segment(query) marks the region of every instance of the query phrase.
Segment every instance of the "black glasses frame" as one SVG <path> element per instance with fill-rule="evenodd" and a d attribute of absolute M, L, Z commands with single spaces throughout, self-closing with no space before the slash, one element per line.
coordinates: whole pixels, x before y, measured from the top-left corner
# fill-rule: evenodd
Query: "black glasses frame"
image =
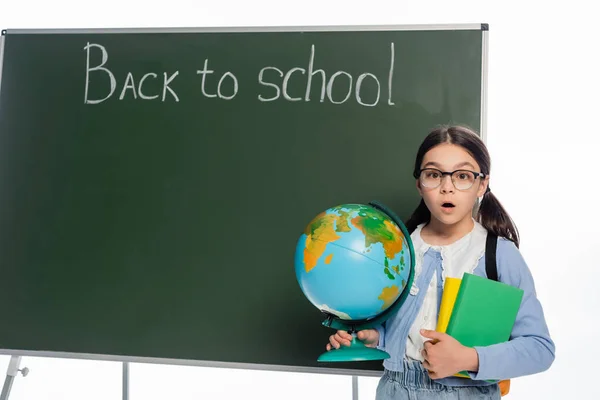
<path fill-rule="evenodd" d="M 419 170 L 417 174 L 414 175 L 415 179 L 420 179 L 422 172 L 427 170 L 431 170 L 439 172 L 441 176 L 440 180 L 440 184 L 443 179 L 444 176 L 446 175 L 450 176 L 452 182 L 455 187 L 454 180 L 451 178 L 454 173 L 462 171 L 467 172 L 474 174 L 475 178 L 485 179 L 487 175 L 483 173 L 465 169 L 459 169 L 449 172 L 444 172 L 436 168 L 427 167 L 429 168 L 424 168 Z M 463 190 L 467 190 L 469 189 L 465 189 Z"/>

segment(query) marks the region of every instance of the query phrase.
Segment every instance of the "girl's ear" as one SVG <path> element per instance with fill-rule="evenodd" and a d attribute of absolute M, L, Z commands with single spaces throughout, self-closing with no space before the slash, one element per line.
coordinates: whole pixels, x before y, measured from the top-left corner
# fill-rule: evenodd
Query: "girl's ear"
<path fill-rule="evenodd" d="M 418 191 L 422 198 L 423 195 L 422 190 L 420 186 L 420 182 L 417 178 L 416 183 L 416 187 Z"/>
<path fill-rule="evenodd" d="M 477 197 L 480 198 L 485 194 L 487 189 L 489 185 L 489 176 L 487 176 L 481 183 L 477 193 Z"/>

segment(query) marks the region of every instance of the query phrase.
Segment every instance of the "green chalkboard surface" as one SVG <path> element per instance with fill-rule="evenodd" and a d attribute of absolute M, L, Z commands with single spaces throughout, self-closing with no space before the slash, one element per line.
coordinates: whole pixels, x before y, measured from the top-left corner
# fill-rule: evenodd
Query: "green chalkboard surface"
<path fill-rule="evenodd" d="M 482 97 L 485 68 L 485 25 L 456 28 L 334 28 L 71 31 L 7 31 L 2 36 L 0 96 L 0 319 L 0 347 L 5 352 L 49 352 L 53 354 L 170 359 L 266 368 L 342 368 L 349 371 L 378 371 L 382 362 L 343 364 L 316 363 L 332 330 L 321 325 L 322 315 L 303 295 L 296 282 L 293 259 L 296 241 L 310 219 L 335 204 L 380 201 L 405 219 L 419 203 L 411 172 L 418 144 L 437 124 L 460 123 L 479 129 L 483 120 Z"/>

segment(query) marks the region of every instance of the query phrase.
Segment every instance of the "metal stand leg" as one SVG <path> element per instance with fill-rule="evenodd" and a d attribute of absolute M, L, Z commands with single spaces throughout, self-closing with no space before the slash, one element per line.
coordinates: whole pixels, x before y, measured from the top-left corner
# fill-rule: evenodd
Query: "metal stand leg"
<path fill-rule="evenodd" d="M 21 356 L 12 356 L 8 366 L 6 379 L 0 395 L 0 400 L 8 400 L 14 379 L 20 371 L 24 377 L 27 376 L 28 372 L 29 372 L 28 368 L 19 369 L 20 364 L 21 360 Z"/>
<path fill-rule="evenodd" d="M 122 400 L 129 400 L 129 365 L 127 362 L 123 362 L 122 377 Z"/>
<path fill-rule="evenodd" d="M 358 392 L 358 377 L 356 376 L 352 376 L 352 400 L 358 400 L 359 397 Z"/>

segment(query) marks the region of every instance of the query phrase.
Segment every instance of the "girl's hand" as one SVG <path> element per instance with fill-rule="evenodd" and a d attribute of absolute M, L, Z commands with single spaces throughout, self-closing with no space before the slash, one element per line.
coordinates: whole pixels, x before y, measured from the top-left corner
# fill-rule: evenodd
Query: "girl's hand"
<path fill-rule="evenodd" d="M 427 371 L 431 379 L 439 379 L 451 376 L 461 371 L 477 371 L 479 366 L 476 349 L 464 346 L 454 338 L 444 333 L 430 330 L 421 330 L 421 335 L 432 340 L 426 341 L 422 353 L 424 360 L 422 364 Z"/>
<path fill-rule="evenodd" d="M 342 345 L 349 346 L 352 339 L 352 335 L 347 332 L 342 330 L 338 330 L 336 334 L 330 336 L 329 341 L 326 347 L 327 351 L 329 351 L 333 348 L 338 349 Z M 379 341 L 379 332 L 375 329 L 366 329 L 357 332 L 357 338 L 363 342 L 367 347 L 376 347 Z"/>

